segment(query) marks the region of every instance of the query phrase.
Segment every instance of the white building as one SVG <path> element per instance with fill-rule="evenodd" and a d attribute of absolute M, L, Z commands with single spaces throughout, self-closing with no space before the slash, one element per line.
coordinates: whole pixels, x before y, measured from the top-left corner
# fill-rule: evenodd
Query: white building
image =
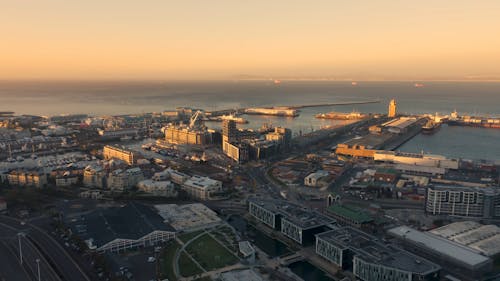
<path fill-rule="evenodd" d="M 198 199 L 202 200 L 206 200 L 210 199 L 210 198 L 213 193 L 222 192 L 222 182 L 217 180 L 212 179 L 208 177 L 206 177 L 195 175 L 187 180 L 182 184 L 182 188 L 191 196 Z"/>
<path fill-rule="evenodd" d="M 140 181 L 144 180 L 144 176 L 140 168 L 130 168 L 132 169 L 123 170 L 119 169 L 114 171 L 109 174 L 107 184 L 109 189 L 116 190 L 123 190 L 131 188 L 137 185 Z"/>
<path fill-rule="evenodd" d="M 137 186 L 139 190 L 156 196 L 171 197 L 176 197 L 178 193 L 177 192 L 174 186 L 171 181 L 158 181 L 150 179 L 145 180 L 141 181 L 137 184 Z"/>

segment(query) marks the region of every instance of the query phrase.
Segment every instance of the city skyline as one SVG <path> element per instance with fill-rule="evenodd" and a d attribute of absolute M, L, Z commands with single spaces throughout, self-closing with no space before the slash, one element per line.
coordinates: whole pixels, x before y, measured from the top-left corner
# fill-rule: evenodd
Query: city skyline
<path fill-rule="evenodd" d="M 322 79 L 347 80 L 500 80 L 500 71 L 497 66 L 500 61 L 500 40 L 495 34 L 500 21 L 495 13 L 500 7 L 497 1 L 484 1 L 479 4 L 469 1 L 440 1 L 400 2 L 384 1 L 356 3 L 344 3 L 340 1 L 317 1 L 313 3 L 298 1 L 254 1 L 247 3 L 228 1 L 197 2 L 191 1 L 153 1 L 147 4 L 131 1 L 45 1 L 5 2 L 0 12 L 0 22 L 5 44 L 0 45 L 0 79 L 5 80 L 43 79 L 54 80 L 159 80 L 192 79 L 208 80 L 229 79 Z"/>

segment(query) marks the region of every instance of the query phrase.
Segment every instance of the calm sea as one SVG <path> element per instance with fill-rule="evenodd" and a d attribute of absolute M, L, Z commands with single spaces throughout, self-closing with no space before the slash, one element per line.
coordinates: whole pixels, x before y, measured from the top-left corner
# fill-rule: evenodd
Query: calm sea
<path fill-rule="evenodd" d="M 244 116 L 251 122 L 246 127 L 259 128 L 264 122 L 291 127 L 295 134 L 306 133 L 324 126 L 334 124 L 339 121 L 318 120 L 314 118 L 314 114 L 332 111 L 386 112 L 388 102 L 392 97 L 397 100 L 399 113 L 437 113 L 448 114 L 455 109 L 462 114 L 473 114 L 489 116 L 500 116 L 500 82 L 427 82 L 423 87 L 415 88 L 412 82 L 358 82 L 358 86 L 352 86 L 350 82 L 313 81 L 307 82 L 299 81 L 295 82 L 284 81 L 277 86 L 270 81 L 228 81 L 206 82 L 4 82 L 0 83 L 0 111 L 13 111 L 19 114 L 54 115 L 65 113 L 87 113 L 93 115 L 142 113 L 147 112 L 157 112 L 183 106 L 195 107 L 210 110 L 256 106 L 296 105 L 381 99 L 381 103 L 375 104 L 311 108 L 302 109 L 299 117 L 293 118 L 254 116 Z M 446 155 L 470 158 L 489 158 L 500 159 L 500 130 L 443 127 L 439 133 L 430 137 L 419 136 L 400 148 L 415 151 L 423 150 Z M 452 139 L 457 143 L 450 146 Z"/>

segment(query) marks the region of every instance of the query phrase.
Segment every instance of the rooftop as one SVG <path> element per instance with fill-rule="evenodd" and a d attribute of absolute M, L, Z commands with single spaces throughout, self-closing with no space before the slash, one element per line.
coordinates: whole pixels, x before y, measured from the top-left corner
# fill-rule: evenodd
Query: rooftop
<path fill-rule="evenodd" d="M 127 239 L 136 240 L 156 230 L 169 231 L 176 231 L 169 225 L 164 223 L 162 218 L 150 208 L 144 205 L 133 203 L 120 207 L 115 207 L 104 209 L 99 209 L 68 222 L 73 232 L 77 234 L 85 240 L 92 238 L 98 248 L 116 239 Z"/>
<path fill-rule="evenodd" d="M 493 225 L 485 225 L 472 221 L 465 221 L 461 222 L 456 222 L 430 231 L 429 232 L 469 247 L 482 253 L 485 255 L 490 256 L 500 253 L 500 227 Z"/>
<path fill-rule="evenodd" d="M 350 249 L 355 255 L 364 260 L 386 266 L 391 267 L 410 272 L 425 274 L 438 270 L 439 266 L 427 260 L 396 247 L 382 243 L 376 238 L 361 231 L 350 227 L 345 227 L 319 234 L 315 236 L 342 249 Z"/>
<path fill-rule="evenodd" d="M 399 226 L 389 230 L 388 233 L 394 236 L 411 242 L 432 251 L 438 252 L 440 255 L 448 257 L 450 259 L 456 260 L 468 266 L 472 267 L 481 266 L 490 261 L 488 257 L 483 256 L 476 251 L 467 247 L 441 237 L 428 232 L 422 232 L 406 226 Z"/>
<path fill-rule="evenodd" d="M 179 231 L 184 230 L 189 230 L 207 227 L 221 222 L 221 220 L 216 213 L 201 203 L 196 203 L 192 204 L 181 205 L 171 204 L 154 205 L 159 214 L 164 220 L 167 223 L 177 230 Z"/>
<path fill-rule="evenodd" d="M 335 220 L 319 213 L 311 209 L 285 201 L 281 200 L 270 200 L 257 199 L 253 198 L 248 200 L 260 206 L 269 211 L 277 214 L 281 214 L 283 218 L 292 223 L 303 229 L 308 229 L 317 227 L 329 224 L 335 222 Z"/>

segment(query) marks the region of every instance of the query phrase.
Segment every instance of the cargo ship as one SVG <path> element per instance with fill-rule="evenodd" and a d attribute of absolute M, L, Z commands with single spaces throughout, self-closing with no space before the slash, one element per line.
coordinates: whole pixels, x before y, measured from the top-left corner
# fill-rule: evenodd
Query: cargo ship
<path fill-rule="evenodd" d="M 458 116 L 457 112 L 455 111 L 451 114 L 451 118 L 447 121 L 448 125 L 453 126 L 467 126 L 476 127 L 491 128 L 500 129 L 500 118 L 490 118 L 470 116 Z"/>
<path fill-rule="evenodd" d="M 243 124 L 247 124 L 248 122 L 247 120 L 241 117 L 238 117 L 232 114 L 228 115 L 223 115 L 214 117 L 210 117 L 204 120 L 205 121 L 214 121 L 221 122 L 225 120 L 231 120 L 235 121 L 235 123 Z"/>
<path fill-rule="evenodd" d="M 425 134 L 432 134 L 439 130 L 439 129 L 441 126 L 441 122 L 435 122 L 435 121 L 431 119 L 422 127 L 422 133 Z"/>
<path fill-rule="evenodd" d="M 344 120 L 351 120 L 362 119 L 366 117 L 366 115 L 358 112 L 354 112 L 348 113 L 334 112 L 326 113 L 322 113 L 315 115 L 315 118 L 320 119 L 325 119 Z"/>

